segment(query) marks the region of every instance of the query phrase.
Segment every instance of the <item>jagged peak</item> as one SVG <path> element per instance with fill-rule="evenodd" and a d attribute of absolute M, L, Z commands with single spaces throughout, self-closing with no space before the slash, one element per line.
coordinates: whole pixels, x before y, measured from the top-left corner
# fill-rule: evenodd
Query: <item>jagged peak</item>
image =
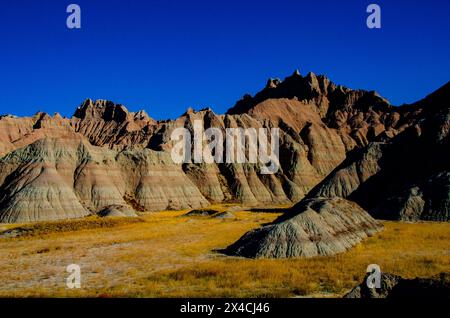
<path fill-rule="evenodd" d="M 42 119 L 46 117 L 50 117 L 49 116 L 47 113 L 40 111 L 37 112 L 32 116 L 37 119 Z"/>
<path fill-rule="evenodd" d="M 83 102 L 80 107 L 86 107 L 90 105 L 93 105 L 94 103 L 92 99 L 88 98 L 86 98 Z"/>
<path fill-rule="evenodd" d="M 310 71 L 310 73 L 309 71 L 305 77 L 305 78 L 309 79 L 313 79 L 317 80 L 318 78 L 318 76 L 314 73 Z"/>
<path fill-rule="evenodd" d="M 189 114 L 194 114 L 196 113 L 194 109 L 192 107 L 188 107 L 186 111 L 184 112 L 182 116 L 191 115 Z"/>
<path fill-rule="evenodd" d="M 107 100 L 99 99 L 94 102 L 90 99 L 86 99 L 76 110 L 73 117 L 81 119 L 87 119 L 85 118 L 93 119 L 97 118 L 102 119 L 106 121 L 114 121 L 121 122 L 132 119 L 134 117 L 134 113 L 129 112 L 125 106 L 121 104 L 115 104 L 114 102 Z"/>
<path fill-rule="evenodd" d="M 140 110 L 137 112 L 133 113 L 134 115 L 134 119 L 139 120 L 149 120 L 151 119 L 147 112 L 144 110 Z"/>
<path fill-rule="evenodd" d="M 199 110 L 195 110 L 195 109 L 191 107 L 187 107 L 189 108 L 181 115 L 182 117 L 198 115 L 208 115 L 210 114 L 215 115 L 215 114 L 211 107 L 204 107 Z M 159 122 L 161 122 L 160 120 Z"/>
<path fill-rule="evenodd" d="M 201 109 L 200 110 L 199 112 L 211 113 L 215 113 L 214 112 L 211 107 L 205 107 Z"/>
<path fill-rule="evenodd" d="M 100 99 L 94 101 L 87 97 L 76 110 L 71 120 L 96 120 L 102 120 L 106 122 L 114 121 L 120 124 L 123 123 L 133 123 L 133 125 L 128 125 L 126 129 L 137 129 L 135 128 L 149 123 L 152 124 L 157 122 L 149 116 L 146 111 L 142 109 L 136 112 L 131 112 L 122 104 L 117 104 L 110 100 Z M 135 123 L 139 126 L 134 126 Z"/>
<path fill-rule="evenodd" d="M 281 82 L 282 81 L 278 78 L 269 78 L 266 85 L 266 88 L 276 88 Z"/>
<path fill-rule="evenodd" d="M 285 82 L 289 82 L 290 80 L 294 80 L 294 81 L 296 80 L 303 79 L 303 77 L 298 69 L 297 69 L 290 75 L 285 77 L 283 81 L 280 82 L 284 83 Z"/>
<path fill-rule="evenodd" d="M 297 69 L 293 74 L 287 77 L 282 81 L 277 78 L 269 78 L 264 89 L 253 96 L 246 94 L 236 103 L 234 107 L 230 108 L 227 113 L 232 114 L 236 114 L 245 113 L 257 104 L 267 99 L 274 99 L 283 98 L 303 100 L 310 100 L 314 98 L 319 94 L 324 93 L 326 94 L 326 90 L 330 83 L 330 81 L 324 76 L 319 77 L 310 71 L 304 78 Z"/>
<path fill-rule="evenodd" d="M 2 114 L 1 116 L 0 114 L 0 119 L 7 118 L 16 119 L 21 117 L 15 115 L 9 114 Z"/>
<path fill-rule="evenodd" d="M 331 106 L 333 103 L 332 111 L 344 107 L 353 106 L 363 108 L 372 104 L 384 107 L 389 106 L 389 102 L 378 94 L 374 92 L 363 90 L 355 90 L 333 83 L 326 75 L 317 75 L 312 72 L 308 72 L 304 77 L 300 75 L 300 71 L 296 71 L 290 76 L 286 77 L 282 82 L 275 79 L 269 79 L 264 88 L 253 96 L 245 95 L 231 108 L 227 112 L 227 114 L 240 114 L 249 112 L 255 106 L 269 99 L 279 99 L 284 98 L 302 101 L 305 103 L 311 102 L 316 103 L 323 103 L 323 98 L 326 97 Z M 320 112 L 320 116 L 325 116 L 328 106 L 324 104 L 318 106 L 318 112 Z M 356 99 L 361 99 L 357 103 Z"/>

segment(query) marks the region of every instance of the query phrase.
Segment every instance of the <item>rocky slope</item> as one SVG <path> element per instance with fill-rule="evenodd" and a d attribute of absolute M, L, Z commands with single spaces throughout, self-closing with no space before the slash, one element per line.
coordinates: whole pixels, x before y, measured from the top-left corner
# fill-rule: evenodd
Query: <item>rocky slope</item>
<path fill-rule="evenodd" d="M 407 128 L 404 132 L 389 140 L 381 142 L 373 142 L 366 147 L 348 154 L 347 159 L 339 166 L 322 182 L 309 193 L 307 197 L 343 197 L 355 201 L 377 218 L 404 220 L 429 220 L 450 221 L 450 152 L 449 132 L 450 124 L 450 83 L 439 90 L 416 104 L 402 107 L 405 109 L 412 109 L 420 112 L 420 116 L 415 115 L 414 125 Z"/>
<path fill-rule="evenodd" d="M 58 138 L 45 138 L 10 153 L 0 160 L 0 175 L 4 176 L 1 189 L 0 202 L 1 209 L 0 222 L 25 222 L 41 220 L 52 220 L 81 217 L 96 212 L 103 211 L 106 207 L 118 205 L 131 208 L 133 202 L 144 210 L 181 209 L 208 205 L 207 201 L 178 165 L 174 164 L 167 153 L 154 151 L 149 149 L 118 151 L 92 146 L 82 135 L 72 133 Z"/>
<path fill-rule="evenodd" d="M 381 230 L 382 226 L 367 213 L 356 204 L 350 201 L 338 197 L 330 199 L 324 198 L 318 198 L 303 200 L 287 213 L 270 224 L 249 232 L 225 250 L 226 254 L 256 258 L 277 258 L 300 257 L 312 257 L 322 255 L 333 255 L 347 250 L 366 238 Z"/>
<path fill-rule="evenodd" d="M 420 152 L 432 151 L 435 156 L 448 144 L 448 84 L 434 94 L 416 104 L 394 107 L 376 93 L 362 90 L 354 90 L 332 83 L 328 78 L 310 73 L 304 76 L 297 72 L 283 80 L 269 80 L 265 88 L 253 97 L 247 95 L 224 115 L 215 114 L 210 108 L 196 112 L 191 109 L 175 120 L 155 121 L 143 111 L 130 112 L 123 106 L 105 100 L 83 102 L 71 118 L 39 113 L 32 117 L 18 118 L 9 115 L 0 117 L 0 222 L 32 221 L 78 217 L 118 206 L 136 211 L 202 207 L 214 202 L 237 202 L 249 205 L 298 202 L 313 188 L 308 197 L 345 197 L 357 202 L 376 216 L 387 218 L 382 213 L 391 213 L 388 218 L 427 219 L 448 219 L 448 157 L 441 155 L 435 160 L 412 162 L 405 171 L 418 171 L 414 180 L 406 180 L 391 191 L 392 197 L 381 194 L 378 206 L 367 197 L 371 177 L 386 169 L 384 176 L 397 169 L 397 165 L 379 166 L 386 161 L 396 161 L 396 151 L 402 154 L 402 162 L 408 161 L 402 151 L 414 142 L 421 144 Z M 280 128 L 280 169 L 273 175 L 262 175 L 258 164 L 212 163 L 176 165 L 171 161 L 170 152 L 173 146 L 170 137 L 175 128 L 184 127 L 192 131 L 196 120 L 201 120 L 203 128 L 215 127 L 224 132 L 228 128 Z M 390 183 L 390 178 L 380 178 L 381 182 Z M 428 168 L 417 168 L 416 164 L 426 164 Z M 335 178 L 336 174 L 341 175 L 345 182 Z M 339 173 L 339 169 L 346 169 L 344 173 Z"/>
<path fill-rule="evenodd" d="M 348 113 L 353 113 L 358 108 L 373 118 L 374 113 L 382 112 L 376 116 L 377 120 L 363 120 L 359 123 L 366 127 L 365 134 L 354 133 L 353 121 L 346 116 L 347 122 L 330 121 L 338 129 L 343 140 L 352 140 L 357 144 L 349 148 L 350 143 L 346 143 L 348 152 L 345 160 L 340 164 L 322 181 L 309 192 L 305 198 L 295 205 L 284 215 L 273 223 L 256 230 L 250 231 L 225 250 L 227 254 L 250 257 L 307 257 L 339 253 L 356 244 L 363 238 L 379 230 L 378 224 L 362 209 L 356 206 L 352 207 L 347 199 L 357 203 L 375 217 L 385 219 L 450 221 L 449 203 L 450 199 L 450 156 L 449 151 L 450 105 L 450 82 L 419 102 L 394 109 L 381 103 L 368 109 L 362 108 L 357 102 L 351 107 L 344 105 L 339 109 L 348 109 Z M 333 106 L 324 109 L 322 114 L 328 118 L 335 118 L 339 110 Z M 385 120 L 396 116 L 397 121 Z M 360 119 L 364 119 L 366 115 L 356 115 Z M 380 133 L 368 134 L 375 129 Z M 276 90 L 278 86 L 268 88 Z M 354 219 L 343 219 L 350 216 Z"/>

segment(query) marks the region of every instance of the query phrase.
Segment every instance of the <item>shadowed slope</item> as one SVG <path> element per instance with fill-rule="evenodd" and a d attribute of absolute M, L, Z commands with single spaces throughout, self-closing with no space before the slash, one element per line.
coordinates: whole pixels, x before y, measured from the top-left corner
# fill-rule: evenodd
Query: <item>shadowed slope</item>
<path fill-rule="evenodd" d="M 292 208 L 289 212 L 278 219 L 273 223 L 247 233 L 236 242 L 227 248 L 225 252 L 232 255 L 256 258 L 312 257 L 322 255 L 333 255 L 347 250 L 365 238 L 381 230 L 382 226 L 356 204 L 341 198 L 328 199 L 324 198 L 316 198 L 303 201 Z"/>
<path fill-rule="evenodd" d="M 426 220 L 450 221 L 450 156 L 449 152 L 450 104 L 448 97 L 450 89 L 450 84 L 446 85 L 423 100 L 409 107 L 421 113 L 415 124 L 391 140 L 381 143 L 373 143 L 362 149 L 355 151 L 322 182 L 309 192 L 307 197 L 344 197 L 355 201 L 377 218 L 390 219 L 415 220 L 421 219 Z"/>

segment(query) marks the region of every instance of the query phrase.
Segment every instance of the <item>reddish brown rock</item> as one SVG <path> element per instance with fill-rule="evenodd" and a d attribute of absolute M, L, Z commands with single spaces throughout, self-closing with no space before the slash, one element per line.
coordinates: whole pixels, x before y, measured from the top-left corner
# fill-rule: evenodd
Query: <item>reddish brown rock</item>
<path fill-rule="evenodd" d="M 144 111 L 130 112 L 124 106 L 103 100 L 83 102 L 71 119 L 39 113 L 32 117 L 18 118 L 7 116 L 0 116 L 0 218 L 9 222 L 20 220 L 36 220 L 75 217 L 97 212 L 108 206 L 131 206 L 139 210 L 152 210 L 202 207 L 214 202 L 240 202 L 250 206 L 276 203 L 294 203 L 301 200 L 314 186 L 321 185 L 312 192 L 327 196 L 353 197 L 365 208 L 376 209 L 363 190 L 368 187 L 369 181 L 386 169 L 384 163 L 387 155 L 383 147 L 392 144 L 400 155 L 404 149 L 400 145 L 411 146 L 410 141 L 403 143 L 402 140 L 421 137 L 421 144 L 446 144 L 449 127 L 447 115 L 442 113 L 448 106 L 448 85 L 417 104 L 394 107 L 376 93 L 336 85 L 327 78 L 310 73 L 304 76 L 297 72 L 283 80 L 270 79 L 265 88 L 254 96 L 247 95 L 224 115 L 215 114 L 210 108 L 196 112 L 192 108 L 175 120 L 154 121 Z M 169 137 L 175 128 L 184 127 L 192 131 L 195 120 L 202 120 L 203 128 L 216 127 L 224 132 L 228 128 L 280 128 L 280 169 L 273 175 L 261 175 L 259 164 L 247 163 L 187 163 L 179 166 L 171 161 L 170 152 L 174 144 Z M 436 193 L 427 180 L 435 180 L 431 184 L 439 184 L 440 194 L 445 192 L 448 168 L 440 163 L 437 170 L 427 171 L 416 184 L 408 184 L 397 189 L 404 205 L 413 207 L 413 212 L 403 211 L 403 215 L 417 215 L 416 210 L 430 206 L 430 202 L 440 202 L 420 215 L 434 215 L 438 209 L 446 211 L 446 200 L 443 194 L 437 199 L 426 193 Z M 420 148 L 422 153 L 437 152 L 433 146 Z M 395 207 L 396 191 L 394 197 L 386 200 Z M 430 161 L 418 160 L 412 162 L 430 165 Z M 444 162 L 446 157 L 442 155 L 438 162 Z M 57 189 L 58 182 L 62 185 L 59 193 Z"/>

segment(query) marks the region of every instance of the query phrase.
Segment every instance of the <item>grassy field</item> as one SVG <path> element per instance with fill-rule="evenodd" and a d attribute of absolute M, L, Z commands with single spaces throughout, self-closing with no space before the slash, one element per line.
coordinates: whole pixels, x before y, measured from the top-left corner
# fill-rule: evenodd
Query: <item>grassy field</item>
<path fill-rule="evenodd" d="M 367 265 L 374 263 L 380 265 L 382 270 L 412 278 L 417 276 L 428 277 L 444 272 L 450 273 L 450 223 L 412 223 L 384 222 L 385 230 L 377 235 L 368 239 L 348 252 L 331 257 L 320 257 L 311 259 L 257 260 L 228 257 L 214 251 L 225 247 L 236 240 L 247 231 L 275 219 L 280 214 L 259 212 L 233 212 L 237 219 L 217 219 L 209 217 L 182 217 L 186 211 L 170 212 L 144 213 L 138 221 L 127 219 L 106 219 L 91 218 L 76 221 L 54 222 L 25 226 L 27 235 L 23 237 L 0 239 L 0 297 L 231 297 L 340 297 L 363 279 Z M 81 289 L 70 290 L 65 286 L 67 264 L 79 264 L 81 268 Z"/>

